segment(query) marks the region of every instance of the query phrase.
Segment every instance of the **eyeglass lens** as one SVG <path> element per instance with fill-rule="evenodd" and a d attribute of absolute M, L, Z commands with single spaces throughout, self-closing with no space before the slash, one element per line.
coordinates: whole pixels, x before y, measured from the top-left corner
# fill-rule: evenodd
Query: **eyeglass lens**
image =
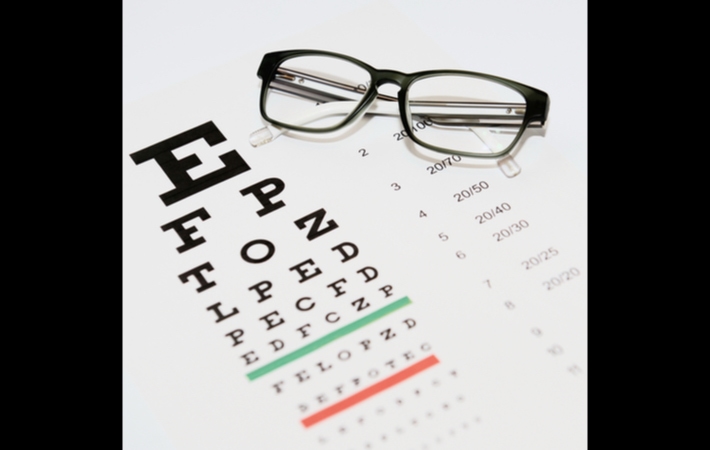
<path fill-rule="evenodd" d="M 513 143 L 522 125 L 526 107 L 525 99 L 519 92 L 499 83 L 485 79 L 467 75 L 448 74 L 416 79 L 410 86 L 407 93 L 407 114 L 410 119 L 410 126 L 416 127 L 417 122 L 422 122 L 427 126 L 417 134 L 418 139 L 431 146 L 475 155 L 497 153 L 506 149 Z"/>
<path fill-rule="evenodd" d="M 365 69 L 346 60 L 321 56 L 303 56 L 289 59 L 283 62 L 277 70 L 276 75 L 268 86 L 265 108 L 266 115 L 273 120 L 314 131 L 336 127 L 342 124 L 363 100 L 364 95 L 371 80 L 370 73 Z M 323 105 L 329 105 L 326 109 Z"/>

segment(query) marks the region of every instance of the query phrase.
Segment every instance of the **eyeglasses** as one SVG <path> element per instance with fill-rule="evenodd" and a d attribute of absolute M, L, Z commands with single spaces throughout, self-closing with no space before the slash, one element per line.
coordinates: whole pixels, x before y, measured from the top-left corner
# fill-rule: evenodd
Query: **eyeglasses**
<path fill-rule="evenodd" d="M 324 51 L 308 50 L 293 50 L 269 53 L 264 56 L 257 73 L 262 80 L 260 103 L 261 116 L 272 125 L 250 134 L 250 142 L 255 147 L 268 143 L 286 130 L 316 133 L 332 132 L 354 122 L 364 114 L 399 115 L 408 136 L 420 146 L 442 153 L 481 158 L 500 158 L 511 152 L 525 130 L 530 127 L 542 127 L 546 122 L 549 106 L 549 97 L 545 92 L 504 78 L 473 72 L 454 70 L 437 70 L 406 74 L 391 70 L 379 70 L 349 56 Z M 400 86 L 397 97 L 379 94 L 377 88 L 386 83 L 392 83 Z"/>

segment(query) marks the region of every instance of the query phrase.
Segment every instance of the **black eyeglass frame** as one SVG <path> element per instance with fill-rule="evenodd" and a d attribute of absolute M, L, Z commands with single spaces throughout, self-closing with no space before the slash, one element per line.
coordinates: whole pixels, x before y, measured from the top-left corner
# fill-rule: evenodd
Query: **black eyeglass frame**
<path fill-rule="evenodd" d="M 268 53 L 264 55 L 256 75 L 262 80 L 260 100 L 260 113 L 267 122 L 285 129 L 313 133 L 326 133 L 341 129 L 366 112 L 378 95 L 377 87 L 387 83 L 393 83 L 400 87 L 397 98 L 402 125 L 410 138 L 423 147 L 439 152 L 477 158 L 499 158 L 511 152 L 527 128 L 534 122 L 539 122 L 539 127 L 546 123 L 550 103 L 548 94 L 538 89 L 504 78 L 476 72 L 457 70 L 431 70 L 406 74 L 395 70 L 377 69 L 359 60 L 343 54 L 319 50 L 288 50 Z M 525 114 L 516 136 L 506 148 L 498 152 L 487 154 L 473 154 L 435 146 L 420 140 L 410 126 L 411 117 L 408 117 L 408 91 L 411 84 L 420 79 L 444 75 L 471 76 L 496 82 L 520 93 L 526 102 Z M 285 123 L 271 118 L 266 112 L 266 101 L 271 82 L 276 76 L 279 66 L 288 59 L 304 56 L 324 56 L 342 59 L 357 65 L 367 71 L 371 77 L 371 82 L 358 106 L 340 123 L 330 127 L 315 129 Z"/>

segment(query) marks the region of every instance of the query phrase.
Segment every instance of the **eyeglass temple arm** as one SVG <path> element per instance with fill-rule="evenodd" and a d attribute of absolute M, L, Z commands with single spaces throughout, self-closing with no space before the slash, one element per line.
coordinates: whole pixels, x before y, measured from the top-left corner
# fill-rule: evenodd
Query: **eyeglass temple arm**
<path fill-rule="evenodd" d="M 272 89 L 297 95 L 301 97 L 321 103 L 340 101 L 353 101 L 350 99 L 331 92 L 325 92 L 312 88 L 284 82 L 280 80 L 275 80 L 269 85 Z M 411 101 L 408 103 L 412 106 L 425 107 L 425 106 L 438 107 L 477 107 L 494 108 L 514 110 L 518 114 L 524 114 L 525 104 L 519 103 L 477 102 L 454 102 L 432 101 Z M 458 116 L 447 113 L 445 114 L 440 114 L 442 122 L 447 119 L 455 119 L 456 123 L 461 123 L 461 119 L 470 118 L 475 118 L 479 116 L 468 114 Z M 379 93 L 375 99 L 391 102 L 397 102 L 397 98 Z M 495 118 L 499 120 L 510 120 L 512 117 L 504 115 L 494 116 L 490 114 L 486 114 L 479 117 L 485 117 L 490 119 Z M 349 86 L 349 90 L 356 91 L 361 91 L 360 88 Z M 435 115 L 437 113 L 430 113 L 427 117 Z M 495 125 L 495 123 L 490 122 L 485 125 Z M 479 122 L 471 122 L 472 126 Z M 339 84 L 342 87 L 347 85 Z M 499 125 L 505 125 L 504 122 Z"/>
<path fill-rule="evenodd" d="M 305 79 L 321 84 L 341 89 L 350 92 L 365 93 L 366 89 L 364 85 L 355 86 L 330 80 L 289 69 L 279 68 L 279 72 L 270 84 L 271 89 L 289 93 L 321 103 L 336 101 L 350 101 L 350 98 L 338 95 L 332 92 L 323 91 L 296 83 L 297 78 L 301 82 Z M 410 106 L 453 107 L 480 107 L 506 109 L 514 111 L 518 114 L 524 114 L 525 103 L 507 103 L 483 101 L 479 102 L 454 102 L 432 101 L 409 101 Z M 396 102 L 398 98 L 378 93 L 376 99 L 385 101 Z M 511 116 L 501 115 L 495 116 L 488 114 L 479 116 L 490 119 L 511 120 Z M 460 124 L 462 118 L 476 118 L 477 116 L 468 114 L 455 119 Z M 450 113 L 438 115 L 443 119 L 454 118 Z M 496 125 L 492 121 L 485 125 Z M 479 122 L 473 122 L 470 124 L 475 126 Z M 498 125 L 506 125 L 505 122 Z M 435 114 L 430 113 L 428 117 Z"/>
<path fill-rule="evenodd" d="M 365 89 L 358 86 L 354 86 L 291 70 L 280 68 L 279 72 L 270 85 L 273 89 L 297 95 L 301 97 L 319 102 L 307 111 L 286 121 L 295 125 L 303 125 L 319 119 L 335 115 L 346 115 L 354 109 L 354 104 L 359 102 L 336 94 L 293 83 L 297 77 L 308 79 L 315 82 L 350 91 L 364 93 Z M 510 126 L 519 126 L 514 123 L 496 122 L 497 121 L 519 121 L 520 117 L 513 117 L 502 115 L 457 115 L 449 113 L 435 113 L 425 114 L 421 112 L 417 114 L 423 116 L 435 124 L 440 125 L 475 127 Z M 524 113 L 525 104 L 509 104 L 490 102 L 461 102 L 413 101 L 409 105 L 439 107 L 443 106 L 462 107 L 478 106 L 479 107 L 515 109 Z M 396 97 L 378 94 L 374 103 L 367 109 L 366 114 L 388 115 L 399 116 L 399 110 Z M 251 145 L 255 147 L 263 145 L 271 141 L 287 130 L 274 125 L 269 125 L 252 133 L 249 138 Z M 485 139 L 473 128 L 469 128 L 490 145 L 496 143 L 491 136 Z M 542 123 L 528 125 L 535 127 L 541 127 Z M 483 135 L 490 136 L 489 132 Z M 485 122 L 480 121 L 485 118 Z"/>
<path fill-rule="evenodd" d="M 356 86 L 320 77 L 280 66 L 275 77 L 270 83 L 270 87 L 276 90 L 293 94 L 322 103 L 336 101 L 351 101 L 348 97 L 340 96 L 332 92 L 326 92 L 299 84 L 307 80 L 320 84 L 338 88 L 349 92 L 366 93 L 367 87 L 363 84 Z M 514 112 L 518 115 L 525 113 L 526 104 L 522 103 L 507 103 L 484 101 L 474 102 L 410 101 L 410 106 L 453 107 L 478 107 L 504 109 Z M 449 113 L 430 113 L 428 114 L 420 114 L 428 117 L 437 116 L 441 124 L 466 124 L 465 119 L 470 118 L 476 120 L 468 124 L 472 126 L 479 126 L 510 125 L 510 123 L 503 123 L 487 122 L 482 124 L 476 119 L 483 118 L 507 121 L 520 119 L 505 115 L 474 115 L 470 114 L 462 115 L 457 115 Z M 376 99 L 393 102 L 397 102 L 398 98 L 378 93 Z M 536 120 L 528 126 L 541 127 L 542 121 Z"/>

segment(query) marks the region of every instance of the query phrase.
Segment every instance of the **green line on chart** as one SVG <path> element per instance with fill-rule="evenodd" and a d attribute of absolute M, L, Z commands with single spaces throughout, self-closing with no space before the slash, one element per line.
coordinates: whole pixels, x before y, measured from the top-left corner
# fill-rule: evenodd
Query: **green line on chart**
<path fill-rule="evenodd" d="M 284 356 L 266 365 L 247 374 L 248 380 L 254 380 L 288 363 L 296 360 L 338 339 L 383 317 L 388 314 L 397 310 L 411 303 L 411 300 L 406 296 L 370 314 L 328 334 L 307 345 Z"/>

